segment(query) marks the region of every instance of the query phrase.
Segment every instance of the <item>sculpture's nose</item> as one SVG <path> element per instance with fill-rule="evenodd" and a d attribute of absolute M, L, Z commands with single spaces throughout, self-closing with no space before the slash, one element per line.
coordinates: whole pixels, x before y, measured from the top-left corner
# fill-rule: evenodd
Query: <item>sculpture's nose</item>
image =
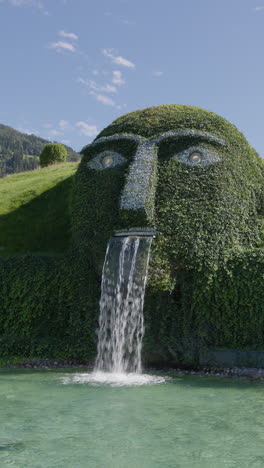
<path fill-rule="evenodd" d="M 124 188 L 121 197 L 120 205 L 121 215 L 125 222 L 130 224 L 143 226 L 153 224 L 155 201 L 157 167 L 157 149 L 156 145 L 150 142 L 148 142 L 139 144 L 134 160 L 131 164 Z"/>

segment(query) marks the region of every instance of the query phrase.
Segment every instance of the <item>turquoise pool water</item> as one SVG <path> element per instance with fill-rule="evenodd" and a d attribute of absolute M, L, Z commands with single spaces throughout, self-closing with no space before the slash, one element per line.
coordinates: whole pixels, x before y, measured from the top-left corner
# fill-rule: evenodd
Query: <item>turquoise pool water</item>
<path fill-rule="evenodd" d="M 0 370 L 0 468 L 182 468 L 256 468 L 264 467 L 264 383 L 236 379 L 176 375 L 164 383 L 135 386 L 114 386 L 89 382 L 85 375 L 70 371 L 16 370 Z"/>

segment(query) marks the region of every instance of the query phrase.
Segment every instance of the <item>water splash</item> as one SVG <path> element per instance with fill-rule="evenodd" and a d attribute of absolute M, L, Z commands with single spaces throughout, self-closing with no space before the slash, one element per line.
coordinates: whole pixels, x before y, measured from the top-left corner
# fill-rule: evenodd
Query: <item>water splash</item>
<path fill-rule="evenodd" d="M 99 386 L 122 387 L 129 387 L 150 385 L 163 384 L 172 380 L 172 378 L 167 376 L 160 376 L 147 374 L 129 373 L 118 373 L 98 371 L 95 371 L 91 373 L 79 373 L 62 377 L 62 383 L 66 385 L 73 384 L 88 384 L 92 386 Z"/>
<path fill-rule="evenodd" d="M 123 237 L 111 238 L 108 244 L 102 276 L 97 356 L 95 366 L 95 372 L 102 371 L 120 374 L 129 372 L 141 374 L 141 357 L 142 341 L 144 333 L 144 323 L 143 312 L 144 296 L 152 237 L 127 236 Z"/>
<path fill-rule="evenodd" d="M 90 373 L 81 373 L 65 376 L 62 380 L 64 384 L 88 384 L 94 386 L 126 387 L 159 384 L 167 382 L 171 378 L 147 374 L 142 374 L 141 358 L 142 342 L 144 331 L 144 319 L 143 315 L 144 295 L 152 236 L 129 235 L 123 236 L 114 237 L 109 240 L 106 253 L 102 276 L 97 356 L 94 371 Z"/>

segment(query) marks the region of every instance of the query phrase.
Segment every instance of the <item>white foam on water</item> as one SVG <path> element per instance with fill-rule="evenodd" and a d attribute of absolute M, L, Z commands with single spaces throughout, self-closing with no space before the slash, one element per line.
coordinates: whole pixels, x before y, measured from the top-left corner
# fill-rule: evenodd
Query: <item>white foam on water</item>
<path fill-rule="evenodd" d="M 99 371 L 96 371 L 91 373 L 79 373 L 64 377 L 62 379 L 63 384 L 88 384 L 94 386 L 128 387 L 150 385 L 163 384 L 172 379 L 166 376 L 165 377 L 161 376 L 147 374 L 127 373 L 115 373 Z"/>

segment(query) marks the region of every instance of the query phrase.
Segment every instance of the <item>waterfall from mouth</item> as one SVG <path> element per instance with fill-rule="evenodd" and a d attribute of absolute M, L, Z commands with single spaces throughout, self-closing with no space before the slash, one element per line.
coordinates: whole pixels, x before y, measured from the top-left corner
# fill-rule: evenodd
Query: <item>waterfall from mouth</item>
<path fill-rule="evenodd" d="M 141 373 L 141 357 L 142 341 L 144 333 L 144 321 L 143 312 L 144 296 L 152 237 L 128 236 L 124 237 L 111 237 L 108 243 L 102 275 L 100 309 L 97 355 L 95 366 L 95 371 L 103 371 L 117 373 Z"/>

